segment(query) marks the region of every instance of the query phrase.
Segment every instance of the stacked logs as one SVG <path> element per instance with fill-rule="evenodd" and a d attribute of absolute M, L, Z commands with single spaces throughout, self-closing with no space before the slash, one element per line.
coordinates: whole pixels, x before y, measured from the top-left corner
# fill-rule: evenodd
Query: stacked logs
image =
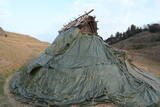
<path fill-rule="evenodd" d="M 97 21 L 95 21 L 95 17 L 88 15 L 90 13 L 94 10 L 92 8 L 92 10 L 79 17 L 74 20 L 70 22 L 62 28 L 59 32 L 62 32 L 67 30 L 73 27 L 78 27 L 82 33 L 92 34 L 96 34 L 97 36 L 97 29 L 98 31 L 97 25 Z"/>

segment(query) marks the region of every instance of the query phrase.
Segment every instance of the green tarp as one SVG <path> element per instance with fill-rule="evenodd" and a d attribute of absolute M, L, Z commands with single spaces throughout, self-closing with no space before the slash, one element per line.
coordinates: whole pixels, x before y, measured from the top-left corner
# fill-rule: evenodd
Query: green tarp
<path fill-rule="evenodd" d="M 118 107 L 160 107 L 160 81 L 155 77 L 137 68 L 133 65 L 129 63 L 125 57 L 125 52 L 113 49 L 103 42 L 103 41 L 99 36 L 95 35 L 89 35 L 80 33 L 78 28 L 72 28 L 68 30 L 60 33 L 50 47 L 49 47 L 38 57 L 31 63 L 15 74 L 15 75 L 10 82 L 9 88 L 11 93 L 13 93 L 16 100 L 27 103 L 39 106 L 46 107 L 49 105 L 59 106 L 62 107 L 62 106 L 67 107 L 73 105 L 85 106 L 94 105 L 102 103 L 110 102 L 114 103 Z"/>

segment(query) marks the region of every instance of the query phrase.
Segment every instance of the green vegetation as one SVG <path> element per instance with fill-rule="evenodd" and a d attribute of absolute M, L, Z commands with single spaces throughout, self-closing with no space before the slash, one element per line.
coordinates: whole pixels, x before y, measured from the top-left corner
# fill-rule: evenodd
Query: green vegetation
<path fill-rule="evenodd" d="M 7 73 L 4 75 L 0 75 L 0 107 L 13 107 L 9 102 L 7 97 L 4 92 L 4 87 L 6 80 L 6 78 L 12 73 Z"/>
<path fill-rule="evenodd" d="M 7 78 L 12 75 L 17 71 L 15 70 L 11 70 L 13 71 L 8 72 L 10 71 L 4 73 L 0 75 L 0 107 L 13 107 L 9 102 L 7 97 L 4 92 L 4 86 Z"/>
<path fill-rule="evenodd" d="M 5 82 L 5 78 L 1 75 L 0 76 L 0 95 L 4 95 L 4 92 L 3 87 Z"/>
<path fill-rule="evenodd" d="M 18 70 L 6 71 L 6 72 L 0 75 L 0 96 L 4 96 L 4 89 L 3 91 L 4 85 L 5 83 L 7 78 L 12 75 L 16 72 L 24 68 L 22 67 Z"/>
<path fill-rule="evenodd" d="M 3 90 L 5 82 L 8 77 L 14 73 L 16 72 L 14 71 L 10 72 L 7 72 L 1 75 L 0 76 L 0 95 L 4 96 L 4 90 Z"/>

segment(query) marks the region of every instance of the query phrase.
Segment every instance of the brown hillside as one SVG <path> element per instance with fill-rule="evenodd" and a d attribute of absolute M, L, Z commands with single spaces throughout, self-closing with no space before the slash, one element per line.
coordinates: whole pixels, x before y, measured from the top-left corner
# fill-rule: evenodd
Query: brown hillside
<path fill-rule="evenodd" d="M 135 64 L 139 67 L 140 67 L 146 70 L 146 71 L 150 71 L 156 74 L 160 75 L 160 32 L 155 33 L 151 33 L 146 31 L 141 33 L 140 33 L 129 38 L 112 45 L 113 47 L 121 49 L 126 50 L 128 51 L 129 57 L 133 62 Z"/>
<path fill-rule="evenodd" d="M 6 32 L 7 36 L 8 37 L 0 37 L 0 73 L 8 71 L 11 71 L 19 69 L 22 66 L 28 61 L 39 55 L 44 49 L 48 47 L 49 43 L 40 41 L 34 38 L 27 35 L 19 34 L 10 32 Z"/>

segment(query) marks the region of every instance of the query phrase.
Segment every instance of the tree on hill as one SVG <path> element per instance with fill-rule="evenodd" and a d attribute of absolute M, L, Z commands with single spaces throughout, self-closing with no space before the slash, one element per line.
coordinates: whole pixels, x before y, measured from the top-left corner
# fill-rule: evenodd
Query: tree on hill
<path fill-rule="evenodd" d="M 153 33 L 160 32 L 160 24 L 150 24 L 152 25 L 148 24 L 149 31 Z"/>

